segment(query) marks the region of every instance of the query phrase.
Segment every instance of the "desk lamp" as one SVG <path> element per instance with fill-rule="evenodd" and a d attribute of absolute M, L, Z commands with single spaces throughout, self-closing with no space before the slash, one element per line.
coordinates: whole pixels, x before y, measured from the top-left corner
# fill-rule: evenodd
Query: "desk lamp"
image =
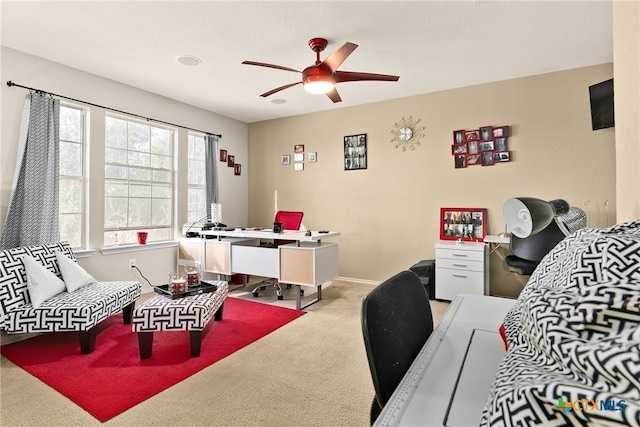
<path fill-rule="evenodd" d="M 222 208 L 220 203 L 211 203 L 211 223 L 212 221 L 214 227 L 217 228 L 224 226 L 221 222 L 222 218 Z"/>
<path fill-rule="evenodd" d="M 569 204 L 564 200 L 558 199 L 547 202 L 540 199 L 528 197 L 520 197 L 508 199 L 503 206 L 503 214 L 508 227 L 515 236 L 523 239 L 527 237 L 538 233 L 543 230 L 553 221 L 556 216 L 563 215 L 569 211 Z"/>

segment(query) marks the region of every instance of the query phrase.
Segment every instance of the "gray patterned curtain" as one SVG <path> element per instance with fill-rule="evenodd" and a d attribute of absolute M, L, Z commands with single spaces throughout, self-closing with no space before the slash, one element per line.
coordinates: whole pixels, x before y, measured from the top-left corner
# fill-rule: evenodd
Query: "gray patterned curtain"
<path fill-rule="evenodd" d="M 46 94 L 37 92 L 26 95 L 19 139 L 19 146 L 11 197 L 0 241 L 0 250 L 21 246 L 51 243 L 59 240 L 59 120 L 60 102 Z"/>
<path fill-rule="evenodd" d="M 218 169 L 219 137 L 214 135 L 205 135 L 205 171 L 206 207 L 207 217 L 211 219 L 212 218 L 211 203 L 219 204 Z"/>

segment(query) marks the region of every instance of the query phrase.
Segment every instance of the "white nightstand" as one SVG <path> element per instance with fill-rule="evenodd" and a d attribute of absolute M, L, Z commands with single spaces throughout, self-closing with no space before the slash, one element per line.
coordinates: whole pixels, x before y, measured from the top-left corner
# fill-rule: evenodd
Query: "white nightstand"
<path fill-rule="evenodd" d="M 487 247 L 484 243 L 470 242 L 458 243 L 454 241 L 439 241 L 436 245 L 436 299 L 453 300 L 459 294 L 489 295 L 489 252 Z"/>

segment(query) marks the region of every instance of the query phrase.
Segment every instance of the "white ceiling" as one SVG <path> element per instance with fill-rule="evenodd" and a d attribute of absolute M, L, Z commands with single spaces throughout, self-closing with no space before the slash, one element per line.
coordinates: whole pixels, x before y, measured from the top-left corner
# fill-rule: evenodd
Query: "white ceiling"
<path fill-rule="evenodd" d="M 3 1 L 1 5 L 1 43 L 6 46 L 212 111 L 247 123 L 327 110 L 490 82 L 604 63 L 613 62 L 611 1 L 346 1 L 257 1 L 147 1 Z M 348 40 L 360 46 L 342 65 L 339 70 L 400 75 L 399 82 L 351 82 L 336 85 L 343 101 L 334 105 L 325 95 L 310 95 L 300 84 L 266 98 L 259 97 L 260 93 L 301 79 L 296 73 L 240 64 L 244 60 L 272 63 L 300 70 L 314 63 L 315 56 L 306 43 L 313 37 L 325 37 L 330 43 L 321 56 L 322 60 Z M 198 67 L 179 65 L 173 58 L 183 54 L 196 56 L 203 61 Z M 19 84 L 31 86 L 19 76 L 3 76 Z M 272 104 L 273 99 L 286 100 L 283 104 Z"/>

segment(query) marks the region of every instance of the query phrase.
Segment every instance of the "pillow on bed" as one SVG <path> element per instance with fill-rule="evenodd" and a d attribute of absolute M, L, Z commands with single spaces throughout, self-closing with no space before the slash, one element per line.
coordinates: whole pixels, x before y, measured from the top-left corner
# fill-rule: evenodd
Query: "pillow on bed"
<path fill-rule="evenodd" d="M 40 307 L 42 303 L 65 290 L 65 283 L 54 274 L 47 269 L 30 256 L 26 255 L 22 257 L 22 261 L 25 268 L 28 289 L 31 302 L 34 308 Z"/>
<path fill-rule="evenodd" d="M 84 286 L 95 283 L 98 281 L 87 272 L 76 262 L 72 260 L 59 251 L 55 252 L 57 263 L 68 292 L 72 292 Z"/>

